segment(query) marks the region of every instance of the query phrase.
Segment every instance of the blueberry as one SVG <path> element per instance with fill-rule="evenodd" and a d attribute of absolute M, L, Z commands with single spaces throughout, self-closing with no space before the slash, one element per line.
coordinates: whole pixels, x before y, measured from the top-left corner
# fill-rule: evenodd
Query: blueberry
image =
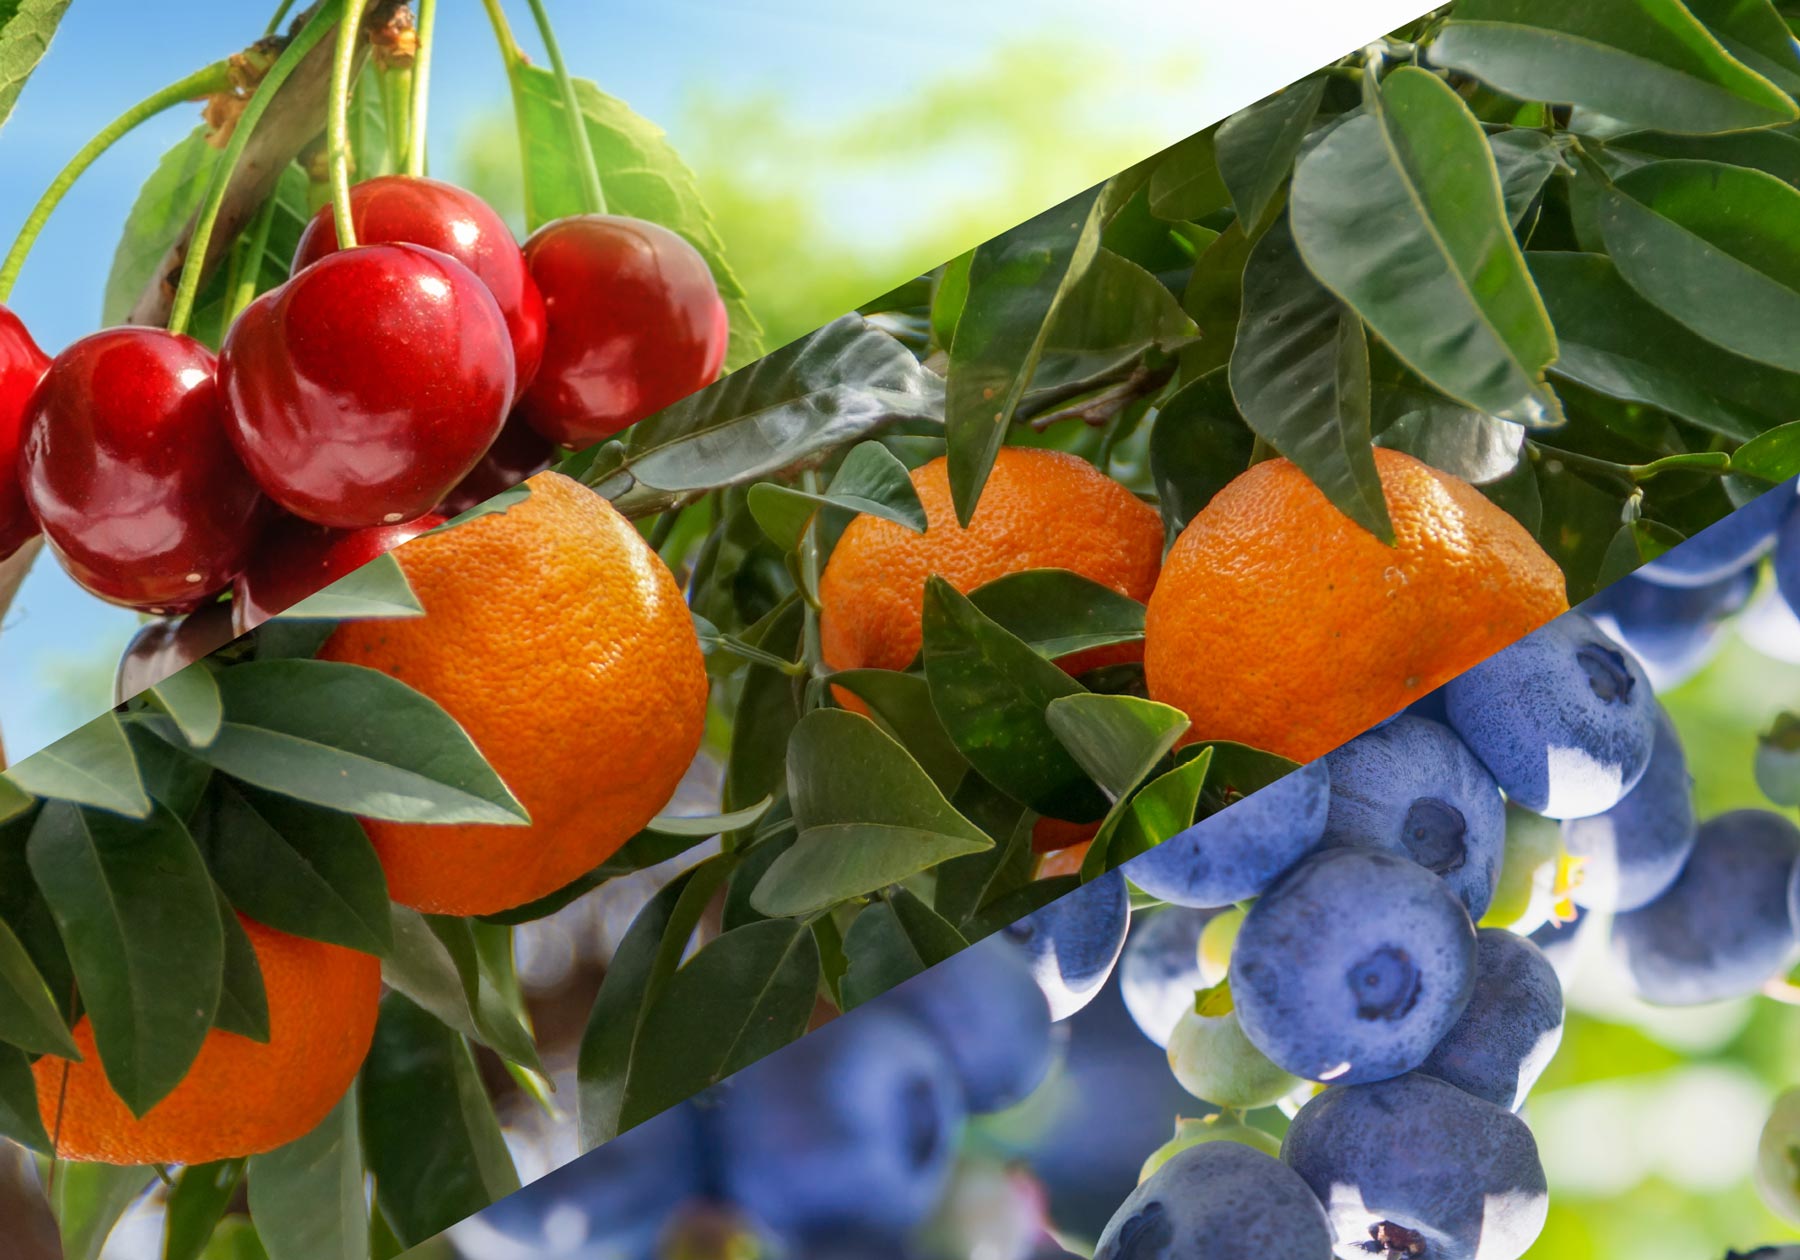
<path fill-rule="evenodd" d="M 1657 705 L 1655 737 L 1650 762 L 1640 780 L 1619 803 L 1601 814 L 1562 823 L 1563 844 L 1571 855 L 1582 860 L 1581 877 L 1570 895 L 1577 904 L 1598 909 L 1624 911 L 1639 909 L 1660 895 L 1679 875 L 1696 842 L 1697 826 L 1692 800 L 1692 782 L 1678 732 L 1666 713 Z"/>
<path fill-rule="evenodd" d="M 1094 1254 L 1095 1260 L 1213 1260 L 1217 1257 L 1278 1257 L 1282 1260 L 1330 1260 L 1333 1251 L 1326 1214 L 1308 1186 L 1279 1160 L 1235 1142 L 1209 1142 L 1177 1153 L 1126 1198 L 1104 1230 Z"/>
<path fill-rule="evenodd" d="M 1478 959 L 1474 992 L 1463 1014 L 1419 1070 L 1508 1110 L 1517 1111 L 1560 1045 L 1564 1023 L 1563 989 L 1551 964 L 1532 942 L 1501 929 L 1483 929 L 1478 932 Z"/>
<path fill-rule="evenodd" d="M 1515 1260 L 1526 1252 L 1544 1227 L 1548 1206 L 1546 1180 L 1530 1130 L 1515 1114 L 1434 1078 L 1414 1073 L 1379 1083 L 1329 1088 L 1303 1106 L 1284 1137 L 1283 1156 L 1327 1206 L 1340 1256 L 1369 1255 L 1421 1260 Z"/>
<path fill-rule="evenodd" d="M 1777 592 L 1790 611 L 1800 612 L 1800 512 L 1789 512 L 1779 530 L 1775 544 L 1772 565 Z M 1783 490 L 1769 492 L 1764 498 L 1772 498 Z"/>
<path fill-rule="evenodd" d="M 1134 1022 L 1153 1043 L 1165 1047 L 1176 1023 L 1193 1005 L 1196 991 L 1209 987 L 1201 977 L 1199 958 L 1200 937 L 1213 912 L 1169 906 L 1136 917 L 1119 966 L 1121 994 Z"/>
<path fill-rule="evenodd" d="M 1150 1177 L 1175 1155 L 1192 1147 L 1214 1141 L 1237 1142 L 1274 1157 L 1279 1157 L 1281 1140 L 1265 1130 L 1249 1124 L 1235 1114 L 1217 1113 L 1199 1118 L 1178 1118 L 1173 1136 L 1146 1158 L 1139 1176 L 1140 1183 Z"/>
<path fill-rule="evenodd" d="M 1532 932 L 1528 938 L 1551 964 L 1564 988 L 1571 983 L 1581 951 L 1582 941 L 1597 919 L 1592 912 L 1577 908 L 1574 917 L 1547 921 Z"/>
<path fill-rule="evenodd" d="M 885 1006 L 913 1015 L 939 1039 L 960 1079 L 969 1111 L 990 1112 L 1006 1108 L 1030 1094 L 1047 1076 L 1054 1055 L 1049 1007 L 1025 957 L 1010 941 L 988 937 L 894 988 Z"/>
<path fill-rule="evenodd" d="M 1666 1005 L 1691 1005 L 1752 994 L 1784 967 L 1794 953 L 1795 929 L 1788 896 L 1800 847 L 1800 830 L 1781 815 L 1759 810 L 1738 810 L 1702 823 L 1695 847 L 1680 875 L 1662 895 L 1642 908 L 1614 917 L 1612 943 L 1637 992 L 1650 1002 Z"/>
<path fill-rule="evenodd" d="M 700 1118 L 692 1103 L 675 1107 L 613 1138 L 578 1160 L 565 1165 L 454 1227 L 451 1237 L 469 1260 L 585 1260 L 601 1254 L 627 1260 L 651 1260 L 658 1239 L 678 1209 L 707 1193 Z"/>
<path fill-rule="evenodd" d="M 1796 499 L 1796 481 L 1790 480 L 1770 489 L 1637 570 L 1641 577 L 1669 586 L 1694 587 L 1717 581 L 1755 561 L 1769 550 Z"/>
<path fill-rule="evenodd" d="M 1130 920 L 1129 894 L 1123 876 L 1117 869 L 1078 887 L 1004 930 L 1006 934 L 1024 948 L 1036 980 L 1048 1000 L 1052 1020 L 1064 1020 L 1087 1005 L 1105 984 L 1122 951 Z"/>
<path fill-rule="evenodd" d="M 1744 608 L 1757 584 L 1754 564 L 1698 587 L 1670 587 L 1633 575 L 1626 576 L 1585 602 L 1581 609 L 1636 656 L 1658 693 L 1680 684 L 1706 664 L 1722 642 L 1719 635 L 1725 621 Z"/>
<path fill-rule="evenodd" d="M 1136 857 L 1122 867 L 1133 883 L 1158 899 L 1194 908 L 1217 908 L 1255 897 L 1316 846 L 1323 832 L 1329 804 L 1329 778 L 1322 759 L 1294 771 Z"/>
<path fill-rule="evenodd" d="M 1414 863 L 1377 849 L 1327 849 L 1307 859 L 1253 906 L 1238 936 L 1230 966 L 1231 991 L 1244 1033 L 1272 1061 L 1294 1075 L 1318 1081 L 1365 1082 L 1396 1076 L 1419 1066 L 1461 1014 L 1474 987 L 1476 935 L 1466 911 L 1444 883 Z"/>
<path fill-rule="evenodd" d="M 1578 611 L 1560 617 L 1465 672 L 1445 686 L 1451 724 L 1490 771 L 1513 803 L 1550 817 L 1562 819 L 1598 814 L 1618 803 L 1644 773 L 1654 740 L 1656 704 L 1652 690 L 1637 661 Z"/>
<path fill-rule="evenodd" d="M 725 1194 L 784 1241 L 805 1243 L 842 1237 L 895 1238 L 921 1222 L 935 1207 L 947 1183 L 964 1120 L 964 1102 L 955 1071 L 939 1044 L 910 1017 L 874 1007 L 852 1012 L 735 1075 L 711 1119 Z"/>
<path fill-rule="evenodd" d="M 1505 803 L 1492 776 L 1447 725 L 1405 714 L 1387 725 L 1370 731 L 1328 754 L 1330 805 L 1324 836 L 1326 846 L 1361 846 L 1381 849 L 1408 858 L 1442 878 L 1462 901 L 1473 919 L 1484 915 L 1497 887 L 1505 849 Z"/>

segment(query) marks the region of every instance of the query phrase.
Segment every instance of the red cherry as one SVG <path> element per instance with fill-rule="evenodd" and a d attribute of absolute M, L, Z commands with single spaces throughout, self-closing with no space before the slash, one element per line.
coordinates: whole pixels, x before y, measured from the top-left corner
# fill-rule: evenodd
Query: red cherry
<path fill-rule="evenodd" d="M 549 324 L 539 375 L 520 400 L 519 410 L 538 432 L 562 445 L 580 447 L 604 439 L 713 381 L 723 360 L 729 320 L 703 256 L 679 235 L 655 224 L 618 216 L 584 215 L 554 221 L 526 241 L 525 257 L 545 299 Z"/>
<path fill-rule="evenodd" d="M 191 611 L 230 583 L 248 562 L 267 504 L 237 459 L 227 438 L 213 355 L 198 341 L 158 329 L 131 327 L 105 330 L 79 340 L 55 357 L 29 402 L 18 472 L 25 497 L 66 570 L 83 588 L 111 602 L 160 613 Z"/>
<path fill-rule="evenodd" d="M 438 511 L 446 517 L 457 515 L 508 489 L 550 466 L 559 455 L 557 448 L 528 425 L 515 413 L 507 422 L 500 436 L 473 471 L 447 496 Z"/>
<path fill-rule="evenodd" d="M 29 396 L 49 366 L 50 359 L 40 350 L 16 315 L 0 304 L 0 561 L 10 556 L 39 532 L 39 527 L 24 498 L 17 475 L 18 458 L 24 435 L 24 420 Z"/>
<path fill-rule="evenodd" d="M 228 429 L 245 464 L 275 502 L 304 519 L 341 529 L 410 521 L 432 509 L 480 460 L 501 430 L 513 392 L 513 360 L 504 319 L 491 293 L 467 267 L 438 251 L 409 244 L 379 244 L 331 254 L 249 305 L 228 333 L 219 362 Z"/>
<path fill-rule="evenodd" d="M 152 621 L 141 627 L 128 645 L 119 663 L 114 686 L 114 704 L 123 702 L 231 642 L 234 637 L 230 604 L 212 601 L 184 618 Z"/>
<path fill-rule="evenodd" d="M 250 568 L 239 578 L 234 589 L 232 624 L 242 634 L 414 537 L 442 524 L 445 517 L 428 515 L 409 522 L 344 531 L 334 530 L 287 516 L 269 529 Z"/>
<path fill-rule="evenodd" d="M 353 225 L 360 244 L 411 243 L 442 251 L 471 269 L 492 292 L 507 322 L 515 359 L 515 397 L 525 389 L 536 374 L 543 351 L 546 320 L 544 302 L 515 239 L 498 213 L 476 195 L 453 185 L 429 179 L 391 175 L 368 179 L 351 188 Z M 334 210 L 329 202 L 318 211 L 302 233 L 292 261 L 295 273 L 338 250 Z"/>

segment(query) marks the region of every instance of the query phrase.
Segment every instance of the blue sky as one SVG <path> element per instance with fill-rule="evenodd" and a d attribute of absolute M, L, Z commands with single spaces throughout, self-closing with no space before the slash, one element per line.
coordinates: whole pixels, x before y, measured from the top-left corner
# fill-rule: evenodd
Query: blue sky
<path fill-rule="evenodd" d="M 849 5 L 818 0 L 550 0 L 571 67 L 665 126 L 679 149 L 684 108 L 700 93 L 716 99 L 774 95 L 800 118 L 868 114 L 957 73 L 975 74 L 1004 46 L 1044 38 L 1079 39 L 1108 77 L 1094 107 L 1167 144 L 1415 15 L 1421 0 L 1269 0 L 1259 7 L 1202 0 L 919 0 L 905 6 Z M 129 104 L 258 35 L 266 15 L 255 7 L 218 0 L 155 6 L 121 0 L 74 0 L 52 49 L 0 136 L 0 241 L 8 241 L 42 188 L 80 144 Z M 38 564 L 0 631 L 0 728 L 15 759 L 45 744 L 103 708 L 109 698 L 74 663 L 115 660 L 138 618 L 85 597 L 45 558 Z M 195 125 L 197 109 L 183 107 L 154 120 L 102 160 L 71 193 L 41 238 L 9 302 L 51 352 L 94 328 L 120 222 L 156 157 Z M 447 156 L 468 125 L 505 106 L 506 84 L 485 18 L 474 0 L 444 0 L 440 7 L 432 115 L 433 152 Z M 848 242 L 879 239 L 888 226 L 868 214 L 837 213 L 827 177 L 819 194 Z M 540 50 L 525 3 L 507 0 L 520 41 L 534 55 Z M 953 184 L 960 198 L 981 185 L 983 170 L 968 161 Z M 905 199 L 908 214 L 930 213 L 929 187 Z M 1132 73 L 1153 61 L 1164 73 Z M 1125 152 L 1115 167 L 1145 155 Z"/>

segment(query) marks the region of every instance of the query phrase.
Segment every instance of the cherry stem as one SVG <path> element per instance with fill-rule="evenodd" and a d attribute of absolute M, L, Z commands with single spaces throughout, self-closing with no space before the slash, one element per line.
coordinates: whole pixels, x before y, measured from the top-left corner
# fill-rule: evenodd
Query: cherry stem
<path fill-rule="evenodd" d="M 329 89 L 328 152 L 336 234 L 340 249 L 351 249 L 357 245 L 352 216 L 349 170 L 350 159 L 349 112 L 353 73 L 366 0 L 344 0 L 343 15 L 338 28 Z"/>
<path fill-rule="evenodd" d="M 607 207 L 601 179 L 575 86 L 557 41 L 543 0 L 527 0 L 546 48 L 560 91 L 570 133 L 570 141 L 580 163 L 588 211 L 592 213 L 605 214 Z"/>
<path fill-rule="evenodd" d="M 222 59 L 164 88 L 132 106 L 84 145 L 58 174 L 33 207 L 0 269 L 0 301 L 4 301 L 9 295 L 28 254 L 51 215 L 73 184 L 104 152 L 143 122 L 178 104 L 231 89 L 230 63 Z"/>
<path fill-rule="evenodd" d="M 416 11 L 416 51 L 412 72 L 413 76 L 410 127 L 406 148 L 405 174 L 415 177 L 425 176 L 427 169 L 426 152 L 427 118 L 429 101 L 431 57 L 435 24 L 436 0 L 418 0 Z"/>
<path fill-rule="evenodd" d="M 339 10 L 342 0 L 325 0 L 270 67 L 236 123 L 230 139 L 213 170 L 190 237 L 168 325 L 171 332 L 185 332 L 193 310 L 215 222 L 226 197 L 232 174 L 264 112 L 297 66 L 323 38 Z"/>
<path fill-rule="evenodd" d="M 281 23 L 292 9 L 295 0 L 282 0 L 269 22 L 265 31 L 265 38 L 277 35 Z"/>
<path fill-rule="evenodd" d="M 259 209 L 243 238 L 244 251 L 241 265 L 234 284 L 228 294 L 225 324 L 227 328 L 257 295 L 272 224 L 279 199 L 278 195 L 272 193 Z"/>

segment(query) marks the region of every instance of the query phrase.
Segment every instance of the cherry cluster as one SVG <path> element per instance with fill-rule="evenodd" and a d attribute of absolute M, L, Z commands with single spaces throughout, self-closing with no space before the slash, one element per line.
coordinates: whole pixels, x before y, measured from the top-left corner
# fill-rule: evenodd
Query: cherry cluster
<path fill-rule="evenodd" d="M 88 335 L 49 359 L 13 314 L 0 306 L 0 559 L 41 533 L 72 579 L 102 600 L 170 617 L 211 606 L 229 587 L 234 628 L 241 632 L 409 538 L 549 465 L 558 449 L 600 441 L 717 378 L 725 357 L 729 318 L 704 258 L 678 234 L 650 222 L 613 215 L 576 215 L 546 224 L 520 246 L 496 211 L 468 191 L 431 179 L 384 175 L 350 189 L 355 246 L 342 249 L 332 206 L 322 207 L 301 235 L 289 280 L 250 303 L 232 324 L 217 355 L 192 337 L 151 327 L 116 327 Z"/>

